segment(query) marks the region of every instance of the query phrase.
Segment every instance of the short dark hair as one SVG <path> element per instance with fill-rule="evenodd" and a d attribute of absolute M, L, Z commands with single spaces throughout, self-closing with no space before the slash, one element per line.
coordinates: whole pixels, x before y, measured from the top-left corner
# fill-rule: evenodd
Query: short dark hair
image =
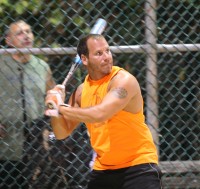
<path fill-rule="evenodd" d="M 81 57 L 82 54 L 88 57 L 89 55 L 89 50 L 87 44 L 88 39 L 93 38 L 99 39 L 100 38 L 104 38 L 102 35 L 98 34 L 89 34 L 85 36 L 86 37 L 81 38 L 77 47 L 77 52 L 80 57 Z"/>

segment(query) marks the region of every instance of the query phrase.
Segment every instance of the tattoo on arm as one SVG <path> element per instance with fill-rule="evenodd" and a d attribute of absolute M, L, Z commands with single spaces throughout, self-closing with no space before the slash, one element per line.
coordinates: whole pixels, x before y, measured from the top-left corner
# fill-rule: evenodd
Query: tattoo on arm
<path fill-rule="evenodd" d="M 111 90 L 115 96 L 121 99 L 126 98 L 128 93 L 126 89 L 122 88 L 115 88 Z"/>

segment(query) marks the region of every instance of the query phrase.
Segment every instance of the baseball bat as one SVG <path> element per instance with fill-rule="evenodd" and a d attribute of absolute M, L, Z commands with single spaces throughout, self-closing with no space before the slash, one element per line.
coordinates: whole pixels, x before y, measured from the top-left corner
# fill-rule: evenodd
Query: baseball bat
<path fill-rule="evenodd" d="M 66 86 L 69 82 L 73 75 L 77 69 L 82 63 L 82 62 L 78 54 L 75 57 L 73 62 L 67 75 L 62 83 L 61 87 L 62 86 Z M 104 19 L 100 18 L 98 18 L 91 30 L 90 33 L 93 34 L 102 34 L 106 27 L 107 23 Z M 47 108 L 51 110 L 55 109 L 56 107 L 55 103 L 53 101 L 46 103 Z"/>
<path fill-rule="evenodd" d="M 75 57 L 73 62 L 68 73 L 63 82 L 62 85 L 66 86 L 69 82 L 73 75 L 77 69 L 82 63 L 82 62 L 78 54 Z M 90 33 L 93 34 L 102 34 L 105 29 L 107 24 L 106 20 L 102 19 L 103 18 L 98 18 L 91 30 Z"/>

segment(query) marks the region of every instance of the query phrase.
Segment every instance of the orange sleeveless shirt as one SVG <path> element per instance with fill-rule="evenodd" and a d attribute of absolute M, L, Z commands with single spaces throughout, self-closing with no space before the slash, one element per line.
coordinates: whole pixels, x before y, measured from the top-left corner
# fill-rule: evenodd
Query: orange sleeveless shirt
<path fill-rule="evenodd" d="M 118 169 L 145 163 L 158 163 L 157 151 L 154 143 L 149 129 L 145 123 L 144 119 L 143 110 L 135 114 L 128 112 L 122 110 L 108 120 L 104 122 L 100 123 L 85 123 L 88 129 L 90 136 L 91 140 L 91 144 L 94 150 L 97 154 L 94 165 L 93 169 L 97 170 Z M 111 73 L 103 78 L 97 81 L 90 80 L 88 74 L 86 77 L 84 83 L 81 100 L 81 108 L 90 107 L 100 103 L 104 97 L 107 93 L 107 89 L 110 81 L 122 68 L 116 67 L 118 66 L 113 66 Z"/>

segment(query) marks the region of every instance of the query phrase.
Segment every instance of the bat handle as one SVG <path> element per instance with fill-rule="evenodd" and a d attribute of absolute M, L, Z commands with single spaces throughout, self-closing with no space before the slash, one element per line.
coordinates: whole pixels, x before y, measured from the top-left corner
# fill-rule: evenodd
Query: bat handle
<path fill-rule="evenodd" d="M 71 78 L 73 74 L 73 72 L 71 70 L 67 75 L 67 76 L 64 80 L 62 84 L 62 85 L 66 86 L 66 85 L 69 81 Z"/>
<path fill-rule="evenodd" d="M 77 53 L 76 57 L 75 57 L 73 62 L 74 62 L 71 67 L 68 74 L 67 75 L 67 76 L 63 82 L 62 85 L 66 86 L 66 85 L 69 81 L 76 70 L 79 66 L 80 64 L 81 66 L 82 62 L 78 54 Z"/>

